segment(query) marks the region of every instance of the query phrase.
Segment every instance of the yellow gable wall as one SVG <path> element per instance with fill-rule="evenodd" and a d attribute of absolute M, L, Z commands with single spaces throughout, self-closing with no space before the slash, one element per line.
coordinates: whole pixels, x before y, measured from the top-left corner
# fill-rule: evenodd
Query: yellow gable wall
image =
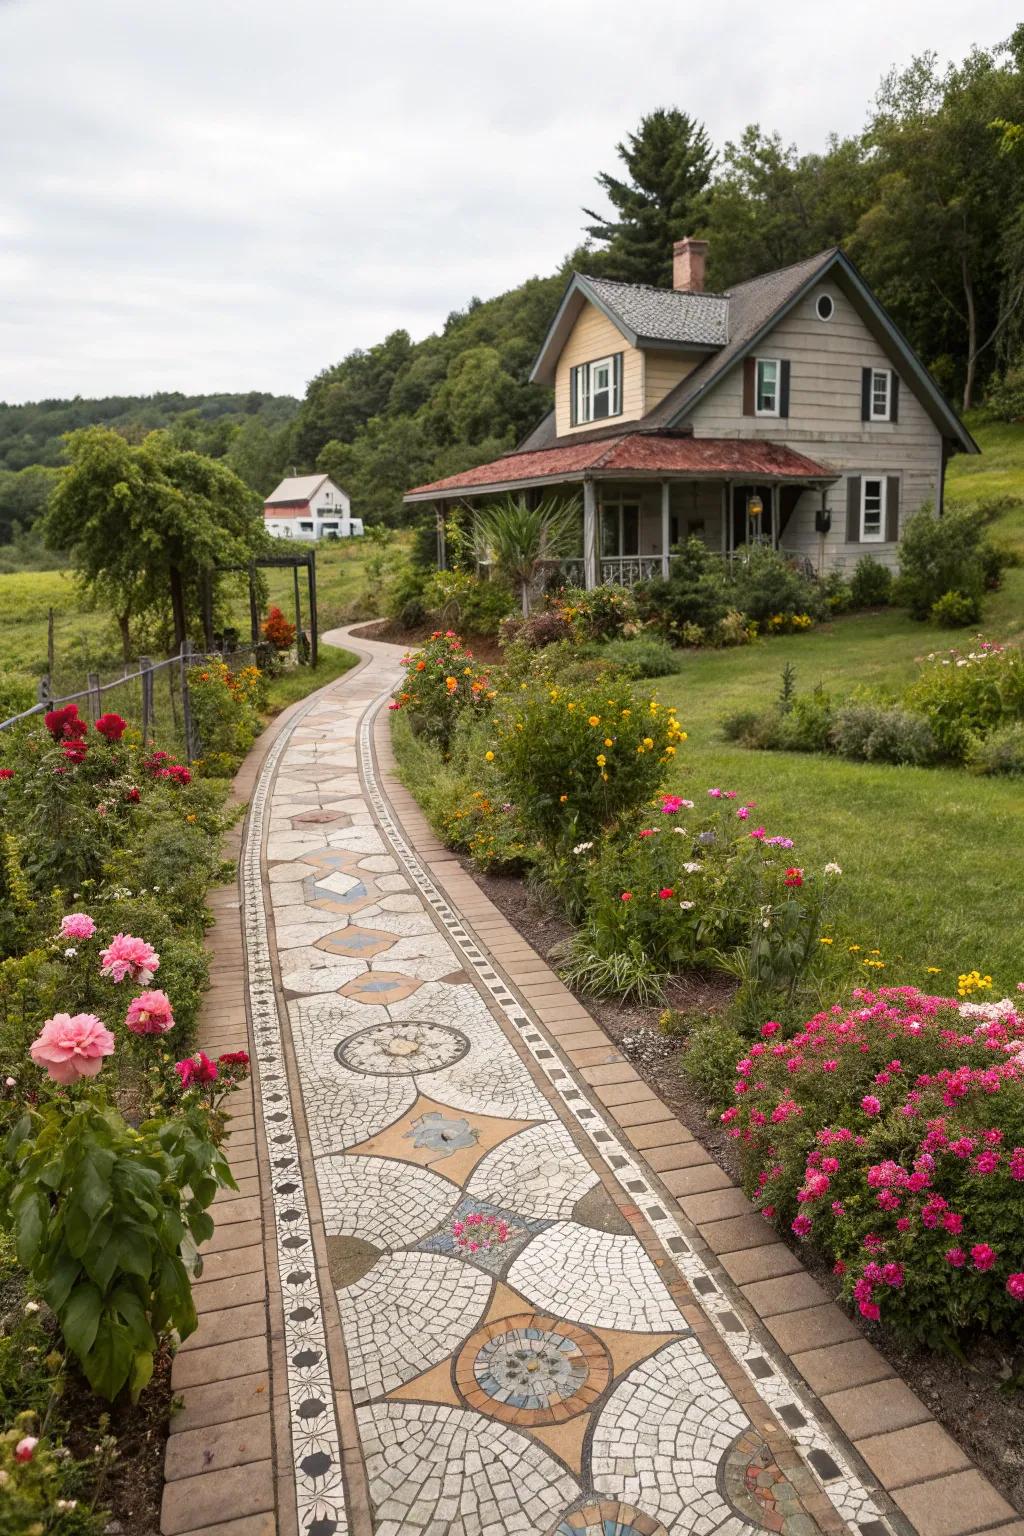
<path fill-rule="evenodd" d="M 623 356 L 622 375 L 623 413 L 614 420 L 637 420 L 643 413 L 643 354 L 630 346 L 614 325 L 592 304 L 587 303 L 578 317 L 558 359 L 555 384 L 556 428 L 558 437 L 573 431 L 585 431 L 603 423 L 585 423 L 576 428 L 571 428 L 570 387 L 570 371 L 572 367 L 620 352 Z"/>
<path fill-rule="evenodd" d="M 661 401 L 701 360 L 666 351 L 641 351 L 630 346 L 620 332 L 594 305 L 587 302 L 576 321 L 557 362 L 555 388 L 556 430 L 558 436 L 591 429 L 595 423 L 583 423 L 571 428 L 570 371 L 574 366 L 622 352 L 623 411 L 614 421 L 630 421 L 639 419 Z"/>

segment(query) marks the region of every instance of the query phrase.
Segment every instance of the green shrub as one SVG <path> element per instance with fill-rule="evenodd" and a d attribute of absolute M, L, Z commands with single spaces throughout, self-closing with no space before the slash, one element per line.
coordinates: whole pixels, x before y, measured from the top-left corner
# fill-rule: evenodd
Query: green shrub
<path fill-rule="evenodd" d="M 1016 647 L 999 646 L 980 638 L 968 653 L 955 648 L 945 653 L 931 653 L 920 666 L 916 679 L 902 696 L 907 707 L 925 718 L 945 757 L 956 762 L 964 757 L 973 737 L 983 737 L 996 728 L 1024 718 L 1024 657 Z"/>
<path fill-rule="evenodd" d="M 412 629 L 423 623 L 427 617 L 426 589 L 433 573 L 419 566 L 411 564 L 401 568 L 387 589 L 384 605 L 384 611 L 387 618 L 405 628 Z"/>
<path fill-rule="evenodd" d="M 834 712 L 831 697 L 819 687 L 810 693 L 796 695 L 784 709 L 779 705 L 763 710 L 745 710 L 726 718 L 722 727 L 726 739 L 734 740 L 752 749 L 821 752 L 830 750 Z"/>
<path fill-rule="evenodd" d="M 190 669 L 188 679 L 193 722 L 201 748 L 196 770 L 202 772 L 208 755 L 215 772 L 213 776 L 222 777 L 226 767 L 237 766 L 250 748 L 260 728 L 260 711 L 266 701 L 261 672 L 254 665 L 233 671 L 222 660 L 212 659 Z"/>
<path fill-rule="evenodd" d="M 484 579 L 465 571 L 439 571 L 432 572 L 424 587 L 423 598 L 426 614 L 433 622 L 446 627 L 456 627 L 465 633 L 482 636 L 496 636 L 501 620 L 518 609 L 517 598 L 509 586 L 496 578 Z"/>
<path fill-rule="evenodd" d="M 990 386 L 986 399 L 986 407 L 997 420 L 1014 423 L 1024 420 L 1024 353 L 1019 352 L 1010 362 L 1001 376 Z"/>
<path fill-rule="evenodd" d="M 984 737 L 974 737 L 967 750 L 965 765 L 972 772 L 979 774 L 1024 777 L 1024 722 L 1018 721 L 999 727 Z"/>
<path fill-rule="evenodd" d="M 833 569 L 826 573 L 821 582 L 821 592 L 828 611 L 832 616 L 848 612 L 854 605 L 853 591 L 851 583 L 847 581 L 840 571 Z"/>
<path fill-rule="evenodd" d="M 564 615 L 578 638 L 588 640 L 606 640 L 630 635 L 635 632 L 638 616 L 638 588 L 605 583 L 591 590 L 567 587 L 552 596 L 552 605 Z"/>
<path fill-rule="evenodd" d="M 724 648 L 750 644 L 756 637 L 756 627 L 747 616 L 736 609 L 730 609 L 717 624 L 713 632 L 713 643 Z"/>
<path fill-rule="evenodd" d="M 929 618 L 933 607 L 946 593 L 958 592 L 980 603 L 992 557 L 986 553 L 985 525 L 987 514 L 975 508 L 948 503 L 941 518 L 936 518 L 931 508 L 923 507 L 908 519 L 899 548 L 900 574 L 894 590 L 895 599 L 907 606 L 913 619 L 922 620 Z"/>
<path fill-rule="evenodd" d="M 703 1099 L 720 1111 L 733 1102 L 733 1088 L 736 1078 L 735 1063 L 742 1057 L 747 1043 L 726 1015 L 718 1013 L 690 1014 L 683 1023 L 685 1034 L 685 1048 L 681 1060 L 682 1072 L 698 1091 Z"/>
<path fill-rule="evenodd" d="M 588 655 L 621 670 L 625 675 L 639 679 L 666 676 L 676 672 L 680 660 L 673 647 L 666 642 L 650 636 L 639 636 L 631 639 L 612 640 L 597 648 L 588 651 Z"/>
<path fill-rule="evenodd" d="M 640 618 L 666 636 L 686 644 L 701 644 L 706 634 L 714 630 L 736 605 L 729 577 L 723 562 L 698 538 L 690 538 L 672 558 L 667 580 L 661 577 L 640 583 L 634 589 Z M 694 628 L 701 631 L 699 638 L 693 635 Z"/>
<path fill-rule="evenodd" d="M 499 640 L 504 650 L 516 644 L 531 651 L 569 640 L 573 633 L 573 625 L 562 609 L 556 606 L 534 610 L 529 616 L 512 614 L 502 620 L 499 631 Z"/>
<path fill-rule="evenodd" d="M 467 710 L 479 715 L 487 711 L 494 696 L 488 677 L 473 661 L 472 654 L 452 630 L 443 633 L 436 631 L 423 647 L 402 659 L 406 672 L 403 685 L 395 690 L 391 710 L 406 710 L 414 729 L 435 743 L 445 756 L 449 752 L 457 720 Z"/>
<path fill-rule="evenodd" d="M 892 600 L 893 577 L 889 568 L 865 553 L 857 562 L 850 584 L 851 607 L 859 609 L 885 606 Z"/>
<path fill-rule="evenodd" d="M 933 603 L 930 612 L 931 620 L 942 628 L 962 628 L 977 622 L 980 616 L 981 604 L 979 596 L 959 591 L 948 591 Z"/>
<path fill-rule="evenodd" d="M 635 698 L 628 680 L 611 677 L 589 686 L 528 684 L 518 695 L 499 700 L 494 717 L 493 752 L 497 774 L 526 828 L 552 850 L 595 836 L 655 795 L 678 742 L 685 739 L 672 708 L 664 709 L 653 698 L 644 703 Z"/>
<path fill-rule="evenodd" d="M 925 765 L 937 761 L 943 754 L 927 719 L 902 707 L 855 699 L 836 708 L 830 732 L 832 746 L 841 755 L 849 758 L 898 764 Z"/>
<path fill-rule="evenodd" d="M 738 608 L 760 625 L 766 624 L 773 615 L 789 614 L 819 616 L 827 611 L 819 584 L 807 578 L 789 562 L 785 556 L 767 546 L 755 546 L 749 550 L 746 558 L 738 560 L 734 567 L 734 602 L 730 605 Z"/>

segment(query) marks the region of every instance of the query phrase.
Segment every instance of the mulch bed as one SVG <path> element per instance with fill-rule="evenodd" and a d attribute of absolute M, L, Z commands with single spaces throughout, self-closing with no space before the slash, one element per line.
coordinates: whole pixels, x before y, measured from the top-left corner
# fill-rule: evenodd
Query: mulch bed
<path fill-rule="evenodd" d="M 433 632 L 429 626 L 417 626 L 409 629 L 391 620 L 379 620 L 352 628 L 351 634 L 356 638 L 364 638 L 414 648 L 423 644 Z M 479 636 L 463 632 L 460 628 L 459 635 L 465 642 L 476 660 L 491 664 L 498 663 L 503 655 L 494 635 Z"/>
<path fill-rule="evenodd" d="M 1024 1509 L 1024 1393 L 1003 1385 L 1012 1378 L 1024 1378 L 1024 1351 L 1009 1352 L 990 1339 L 973 1345 L 964 1360 L 898 1342 L 882 1328 L 856 1320 L 866 1335 L 997 1488 L 1021 1513 Z M 739 1183 L 739 1167 L 735 1145 L 680 1070 L 682 1051 L 678 1042 L 662 1034 L 657 1025 L 660 1008 L 625 1005 L 581 995 L 580 999 L 643 1078 L 726 1171 Z M 463 859 L 485 894 L 542 957 L 571 931 L 563 919 L 544 909 L 520 878 L 480 875 Z M 719 976 L 698 974 L 674 979 L 667 998 L 673 1007 L 690 1010 L 721 1008 L 728 1000 L 733 984 Z M 798 1244 L 787 1232 L 779 1232 L 779 1239 L 797 1252 L 804 1266 L 834 1299 L 839 1286 L 828 1264 L 813 1250 Z"/>

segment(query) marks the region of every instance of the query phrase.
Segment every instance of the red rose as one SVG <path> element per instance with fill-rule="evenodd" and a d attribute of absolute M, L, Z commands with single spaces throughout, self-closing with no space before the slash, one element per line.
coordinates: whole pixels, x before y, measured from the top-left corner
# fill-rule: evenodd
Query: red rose
<path fill-rule="evenodd" d="M 119 741 L 127 728 L 127 722 L 116 713 L 105 713 L 95 721 L 95 729 L 112 744 Z"/>

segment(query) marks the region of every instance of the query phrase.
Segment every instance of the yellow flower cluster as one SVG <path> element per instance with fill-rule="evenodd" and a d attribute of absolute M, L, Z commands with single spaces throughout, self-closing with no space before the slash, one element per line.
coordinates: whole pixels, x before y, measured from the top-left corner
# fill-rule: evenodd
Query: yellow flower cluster
<path fill-rule="evenodd" d="M 968 973 L 960 974 L 958 978 L 957 990 L 960 997 L 969 997 L 976 992 L 992 989 L 992 979 L 991 975 L 982 976 L 976 968 Z"/>

